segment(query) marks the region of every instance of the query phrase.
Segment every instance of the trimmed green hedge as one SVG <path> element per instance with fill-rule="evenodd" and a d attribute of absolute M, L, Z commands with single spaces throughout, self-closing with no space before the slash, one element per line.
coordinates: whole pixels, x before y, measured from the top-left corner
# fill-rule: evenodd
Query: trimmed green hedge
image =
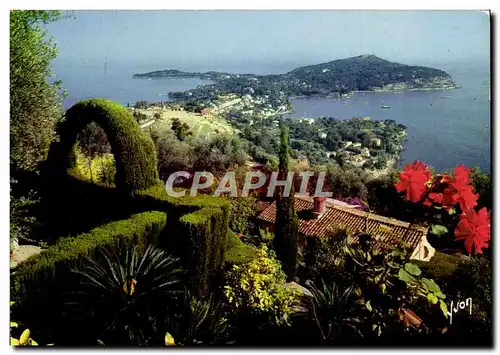
<path fill-rule="evenodd" d="M 252 261 L 257 255 L 257 250 L 254 246 L 246 244 L 239 239 L 235 234 L 229 231 L 227 236 L 228 240 L 227 248 L 224 255 L 224 259 L 226 264 L 233 265 L 237 265 L 246 263 Z"/>
<path fill-rule="evenodd" d="M 80 234 L 89 230 L 95 225 L 109 221 L 128 217 L 130 214 L 148 211 L 161 211 L 167 213 L 169 217 L 168 230 L 156 244 L 178 257 L 188 272 L 188 280 L 192 285 L 191 290 L 196 293 L 207 294 L 214 276 L 221 270 L 227 245 L 227 235 L 230 204 L 223 199 L 205 195 L 177 198 L 169 196 L 158 178 L 156 151 L 153 143 L 149 136 L 143 132 L 127 110 L 119 104 L 103 99 L 82 100 L 67 111 L 65 120 L 59 127 L 60 141 L 51 145 L 44 175 L 47 179 L 47 190 L 44 198 L 47 214 L 45 225 L 49 226 L 50 235 Z M 104 129 L 111 145 L 117 166 L 116 189 L 107 189 L 82 183 L 75 171 L 74 147 L 78 134 L 90 121 L 94 121 Z M 85 233 L 77 238 L 87 238 Z M 92 237 L 87 243 L 94 244 Z"/>
<path fill-rule="evenodd" d="M 78 135 L 85 127 L 89 123 L 93 121 L 100 125 L 104 130 L 110 143 L 116 162 L 116 185 L 118 189 L 128 192 L 144 189 L 159 183 L 156 152 L 154 144 L 149 136 L 141 130 L 138 124 L 124 107 L 112 101 L 104 99 L 89 99 L 77 103 L 68 110 L 64 121 L 59 125 L 58 130 L 60 141 L 52 143 L 49 152 L 47 161 L 49 170 L 47 178 L 52 180 L 56 185 L 65 178 L 69 170 L 75 167 L 76 160 L 74 148 Z"/>
<path fill-rule="evenodd" d="M 217 278 L 217 274 L 223 269 L 224 255 L 228 245 L 228 239 L 227 234 L 230 209 L 230 203 L 222 199 L 206 195 L 200 195 L 194 198 L 188 196 L 177 198 L 169 196 L 162 185 L 157 185 L 146 190 L 137 192 L 134 202 L 136 208 L 164 210 L 169 214 L 168 234 L 166 238 L 161 240 L 159 246 L 167 249 L 179 257 L 187 271 L 187 281 L 189 282 L 191 291 L 200 295 L 207 295 L 211 290 L 211 281 Z"/>
<path fill-rule="evenodd" d="M 157 244 L 159 236 L 166 224 L 167 216 L 164 212 L 146 212 L 131 216 L 130 219 L 113 222 L 97 228 L 76 237 L 61 238 L 56 244 L 23 262 L 18 266 L 11 276 L 11 300 L 21 303 L 29 295 L 37 298 L 47 291 L 50 293 L 51 284 L 63 281 L 70 269 L 76 267 L 87 257 L 92 257 L 99 248 L 119 246 L 122 242 L 131 242 L 143 247 L 149 244 Z"/>
<path fill-rule="evenodd" d="M 422 270 L 428 277 L 433 278 L 437 280 L 443 280 L 452 277 L 455 273 L 460 263 L 460 257 L 452 255 L 441 253 L 436 251 L 433 257 L 428 262 L 418 261 L 413 261 L 419 265 Z"/>

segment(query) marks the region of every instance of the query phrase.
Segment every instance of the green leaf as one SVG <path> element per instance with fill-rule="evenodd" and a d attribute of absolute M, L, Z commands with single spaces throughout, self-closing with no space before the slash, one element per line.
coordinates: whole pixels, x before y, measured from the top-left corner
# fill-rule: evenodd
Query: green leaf
<path fill-rule="evenodd" d="M 398 249 L 394 248 L 396 249 L 393 249 L 391 253 L 388 255 L 395 257 L 399 256 L 403 256 L 404 255 L 402 251 Z"/>
<path fill-rule="evenodd" d="M 371 301 L 369 301 L 365 303 L 366 308 L 371 312 L 373 311 L 371 310 L 373 310 L 371 305 L 370 302 Z"/>
<path fill-rule="evenodd" d="M 447 233 L 448 233 L 448 229 L 445 226 L 441 225 L 433 224 L 431 227 L 431 233 L 437 236 L 441 236 Z"/>
<path fill-rule="evenodd" d="M 451 207 L 448 212 L 449 212 L 449 216 L 450 215 L 456 214 L 456 209 L 452 207 Z"/>
<path fill-rule="evenodd" d="M 10 326 L 11 328 L 15 328 L 18 327 L 18 323 L 16 322 L 10 322 Z"/>
<path fill-rule="evenodd" d="M 446 303 L 442 300 L 439 301 L 440 304 L 440 308 L 442 311 L 445 317 L 448 318 L 448 309 Z"/>
<path fill-rule="evenodd" d="M 392 268 L 401 268 L 399 267 L 401 266 L 396 263 L 392 261 L 388 261 L 390 262 L 387 262 L 387 265 Z"/>
<path fill-rule="evenodd" d="M 414 278 L 407 272 L 403 269 L 400 269 L 398 274 L 398 278 L 406 283 L 407 283 L 411 282 Z"/>
<path fill-rule="evenodd" d="M 417 265 L 410 263 L 406 263 L 405 266 L 405 270 L 412 275 L 417 276 L 418 276 L 421 274 L 421 270 L 420 269 Z"/>
<path fill-rule="evenodd" d="M 425 278 L 423 278 L 422 281 L 422 283 L 425 289 L 436 294 L 441 292 L 441 291 L 438 285 L 433 280 Z"/>
<path fill-rule="evenodd" d="M 428 301 L 432 304 L 436 304 L 438 302 L 438 298 L 432 293 L 429 293 L 427 296 Z"/>
<path fill-rule="evenodd" d="M 440 291 L 438 292 L 433 293 L 439 298 L 444 299 L 447 297 Z"/>

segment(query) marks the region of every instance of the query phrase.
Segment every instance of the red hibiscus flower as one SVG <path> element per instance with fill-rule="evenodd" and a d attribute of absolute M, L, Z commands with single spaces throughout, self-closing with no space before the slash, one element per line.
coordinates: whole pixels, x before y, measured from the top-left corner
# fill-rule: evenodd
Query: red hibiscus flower
<path fill-rule="evenodd" d="M 443 205 L 453 206 L 458 203 L 462 211 L 467 211 L 475 207 L 477 204 L 478 195 L 473 192 L 473 187 L 469 178 L 470 170 L 462 165 L 458 165 L 455 169 L 453 178 L 448 183 L 448 187 L 445 189 L 442 201 Z"/>
<path fill-rule="evenodd" d="M 443 194 L 441 193 L 429 193 L 427 198 L 424 202 L 423 204 L 426 206 L 430 206 L 434 203 L 438 204 L 442 204 L 443 198 Z"/>
<path fill-rule="evenodd" d="M 405 198 L 413 202 L 417 202 L 421 200 L 427 188 L 426 184 L 431 178 L 431 172 L 427 168 L 427 166 L 419 161 L 415 161 L 412 165 L 406 165 L 399 177 L 399 182 L 395 184 L 397 192 L 406 192 Z"/>
<path fill-rule="evenodd" d="M 454 173 L 454 178 L 455 182 L 466 185 L 471 183 L 469 177 L 471 169 L 466 168 L 464 165 L 459 165 L 455 168 Z"/>
<path fill-rule="evenodd" d="M 467 210 L 467 212 L 460 215 L 460 219 L 455 230 L 455 236 L 456 240 L 464 240 L 465 247 L 468 253 L 471 254 L 473 246 L 476 253 L 482 254 L 482 249 L 488 247 L 487 243 L 490 239 L 490 213 L 484 207 L 477 212 L 471 209 Z"/>

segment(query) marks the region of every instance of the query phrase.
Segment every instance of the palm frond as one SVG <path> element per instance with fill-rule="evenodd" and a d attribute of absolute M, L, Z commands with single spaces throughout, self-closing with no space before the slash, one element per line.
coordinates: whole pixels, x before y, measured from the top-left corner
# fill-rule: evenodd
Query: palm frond
<path fill-rule="evenodd" d="M 167 309 L 173 304 L 172 297 L 180 292 L 177 286 L 181 270 L 178 266 L 178 259 L 172 257 L 163 250 L 150 245 L 145 251 L 139 251 L 134 246 L 128 245 L 118 254 L 112 249 L 104 249 L 95 255 L 94 259 L 89 259 L 79 270 L 71 270 L 80 281 L 80 288 L 72 294 L 73 298 L 66 303 L 69 307 L 95 325 L 96 331 L 106 344 L 112 344 L 116 342 L 114 337 L 128 337 L 125 342 L 144 345 L 150 341 L 156 328 L 156 322 L 164 322 L 164 316 Z"/>

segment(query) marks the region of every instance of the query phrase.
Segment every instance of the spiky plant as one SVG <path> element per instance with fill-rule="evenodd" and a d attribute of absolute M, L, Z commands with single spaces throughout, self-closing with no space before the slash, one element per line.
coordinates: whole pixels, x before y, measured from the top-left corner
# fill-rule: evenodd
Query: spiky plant
<path fill-rule="evenodd" d="M 186 291 L 183 306 L 179 308 L 182 314 L 179 314 L 174 321 L 175 325 L 168 325 L 176 335 L 182 345 L 207 344 L 226 344 L 229 334 L 229 326 L 222 303 L 215 300 L 213 293 L 207 299 L 201 299 L 194 297 Z"/>
<path fill-rule="evenodd" d="M 334 282 L 329 284 L 321 280 L 322 285 L 319 289 L 312 280 L 307 280 L 306 285 L 311 292 L 313 296 L 311 303 L 313 317 L 323 341 L 328 343 L 333 340 L 346 337 L 348 335 L 353 335 L 360 334 L 358 328 L 360 321 L 356 316 L 356 298 L 352 296 L 353 286 L 343 287 L 339 284 Z"/>
<path fill-rule="evenodd" d="M 180 292 L 178 285 L 179 270 L 177 266 L 177 260 L 161 249 L 150 246 L 143 252 L 138 251 L 134 246 L 127 246 L 123 252 L 118 254 L 113 250 L 107 249 L 97 254 L 95 258 L 89 259 L 81 269 L 72 271 L 79 277 L 80 288 L 72 294 L 72 299 L 68 303 L 72 316 L 92 328 L 88 330 L 108 345 L 122 345 L 126 344 L 147 345 L 155 344 L 162 341 L 163 333 L 155 338 L 161 332 L 160 328 L 164 322 L 169 309 L 173 307 Z"/>

